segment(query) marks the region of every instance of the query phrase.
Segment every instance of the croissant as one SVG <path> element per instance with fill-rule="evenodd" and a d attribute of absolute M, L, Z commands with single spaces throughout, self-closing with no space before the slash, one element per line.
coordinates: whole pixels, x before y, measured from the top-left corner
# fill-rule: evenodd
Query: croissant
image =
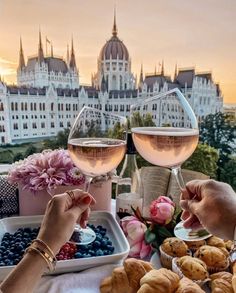
<path fill-rule="evenodd" d="M 210 287 L 211 285 L 212 293 L 234 293 L 232 285 L 232 274 L 231 274 L 227 272 L 219 272 L 214 274 L 213 274 L 210 276 L 211 280 Z"/>
<path fill-rule="evenodd" d="M 140 260 L 131 258 L 125 260 L 123 267 L 115 268 L 113 271 L 111 276 L 106 278 L 101 282 L 100 289 L 100 293 L 136 293 L 140 286 L 140 279 L 148 272 L 153 269 L 152 265 L 150 263 Z"/>
<path fill-rule="evenodd" d="M 178 286 L 179 280 L 179 279 L 178 275 L 167 269 L 163 268 L 162 269 L 156 270 L 155 269 L 148 272 L 140 281 L 140 289 L 136 292 L 139 293 L 174 293 Z"/>
<path fill-rule="evenodd" d="M 202 290 L 199 285 L 198 285 L 191 280 L 185 277 L 183 277 L 180 281 L 176 292 L 174 293 L 204 293 L 206 292 Z"/>

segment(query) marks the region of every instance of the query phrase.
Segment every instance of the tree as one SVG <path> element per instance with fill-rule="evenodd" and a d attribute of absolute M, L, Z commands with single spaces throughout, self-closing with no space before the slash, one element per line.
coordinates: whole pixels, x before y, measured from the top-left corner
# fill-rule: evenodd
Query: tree
<path fill-rule="evenodd" d="M 24 157 L 22 153 L 19 152 L 15 154 L 13 158 L 13 162 L 19 161 L 24 159 Z"/>
<path fill-rule="evenodd" d="M 44 148 L 49 149 L 53 149 L 62 148 L 66 149 L 67 148 L 68 138 L 70 130 L 71 129 L 64 129 L 63 131 L 59 131 L 56 137 L 51 140 L 45 140 L 44 143 Z"/>
<path fill-rule="evenodd" d="M 221 172 L 221 180 L 231 185 L 234 190 L 236 191 L 236 157 L 231 157 L 231 159 L 226 163 L 225 163 L 224 167 Z"/>
<path fill-rule="evenodd" d="M 143 126 L 148 127 L 152 127 L 156 126 L 155 122 L 152 120 L 152 116 L 151 113 L 148 113 L 142 118 L 143 122 Z"/>
<path fill-rule="evenodd" d="M 195 151 L 192 155 L 182 166 L 185 169 L 187 169 L 204 173 L 212 178 L 216 178 L 217 176 L 217 168 L 218 168 L 217 164 L 219 157 L 218 151 L 212 147 L 208 146 L 209 145 L 199 143 Z"/>
<path fill-rule="evenodd" d="M 235 147 L 233 143 L 236 141 L 236 123 L 233 122 L 231 117 L 227 114 L 219 112 L 218 113 L 207 115 L 200 125 L 200 141 L 209 145 L 213 147 L 219 151 L 218 172 L 218 179 L 221 180 L 221 172 L 225 165 L 230 159 L 230 155 L 235 151 Z"/>
<path fill-rule="evenodd" d="M 26 149 L 24 157 L 27 157 L 37 152 L 37 148 L 33 145 L 31 143 L 27 149 Z"/>
<path fill-rule="evenodd" d="M 0 151 L 0 163 L 1 163 L 5 164 L 14 162 L 13 158 L 14 156 L 12 151 L 10 150 L 4 150 Z"/>

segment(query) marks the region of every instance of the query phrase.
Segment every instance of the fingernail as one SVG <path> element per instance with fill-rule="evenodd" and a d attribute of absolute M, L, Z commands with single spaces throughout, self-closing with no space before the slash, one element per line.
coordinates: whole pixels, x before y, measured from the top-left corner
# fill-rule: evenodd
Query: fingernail
<path fill-rule="evenodd" d="M 83 203 L 85 204 L 89 204 L 91 202 L 91 198 L 88 196 L 87 196 L 83 198 Z"/>

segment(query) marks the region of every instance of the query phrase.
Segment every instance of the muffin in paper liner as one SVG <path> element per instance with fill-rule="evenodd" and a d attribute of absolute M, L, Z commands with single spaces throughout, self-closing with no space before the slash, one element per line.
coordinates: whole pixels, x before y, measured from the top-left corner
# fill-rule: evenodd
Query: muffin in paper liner
<path fill-rule="evenodd" d="M 207 266 L 208 271 L 211 275 L 212 274 L 219 272 L 225 271 L 229 271 L 230 262 L 228 258 L 227 261 L 227 266 L 225 268 L 213 267 Z"/>
<path fill-rule="evenodd" d="M 185 242 L 192 253 L 194 254 L 201 246 L 206 245 L 206 241 L 204 240 L 200 240 L 198 241 L 185 241 Z"/>
<path fill-rule="evenodd" d="M 171 270 L 172 266 L 172 261 L 174 257 L 169 255 L 162 250 L 161 246 L 159 247 L 160 255 L 160 259 L 162 267 L 166 268 Z M 189 249 L 187 255 L 192 256 L 191 252 Z"/>
<path fill-rule="evenodd" d="M 172 264 L 172 271 L 178 275 L 181 279 L 184 277 L 185 277 L 181 270 L 178 266 L 176 262 L 178 258 L 176 256 L 174 259 L 173 257 Z M 203 287 L 206 283 L 210 281 L 210 278 L 206 278 L 205 280 L 191 280 L 200 286 L 201 287 Z"/>

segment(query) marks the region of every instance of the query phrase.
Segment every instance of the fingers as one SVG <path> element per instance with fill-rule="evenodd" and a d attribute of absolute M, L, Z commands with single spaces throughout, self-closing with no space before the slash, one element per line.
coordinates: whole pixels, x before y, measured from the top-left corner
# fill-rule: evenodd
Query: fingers
<path fill-rule="evenodd" d="M 197 214 L 199 205 L 200 204 L 198 200 L 181 200 L 180 203 L 180 207 L 184 210 L 188 212 L 193 214 Z"/>
<path fill-rule="evenodd" d="M 81 227 L 84 228 L 87 226 L 88 221 L 91 209 L 89 208 L 88 208 L 82 213 L 81 217 L 79 217 L 77 221 L 78 223 L 78 225 L 79 223 Z"/>

